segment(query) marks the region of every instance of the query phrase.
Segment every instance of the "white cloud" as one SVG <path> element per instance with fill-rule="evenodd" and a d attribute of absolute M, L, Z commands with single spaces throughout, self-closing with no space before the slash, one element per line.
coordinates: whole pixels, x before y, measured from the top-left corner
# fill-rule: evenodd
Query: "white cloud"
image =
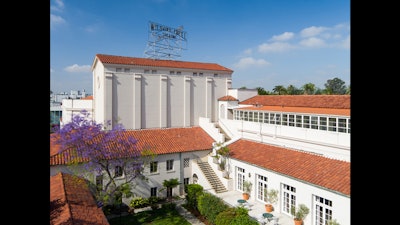
<path fill-rule="evenodd" d="M 78 72 L 90 72 L 91 70 L 91 66 L 89 65 L 84 65 L 80 66 L 76 64 L 74 64 L 74 65 L 66 67 L 67 68 L 64 68 L 65 71 L 73 73 Z"/>
<path fill-rule="evenodd" d="M 235 64 L 235 67 L 240 68 L 246 68 L 250 66 L 266 66 L 270 65 L 270 63 L 263 59 L 255 59 L 251 57 L 244 57 L 246 58 L 241 58 L 238 63 Z"/>
<path fill-rule="evenodd" d="M 50 22 L 51 26 L 52 26 L 63 24 L 67 22 L 60 16 L 54 15 L 55 14 L 50 14 Z"/>
<path fill-rule="evenodd" d="M 313 37 L 307 39 L 305 39 L 300 42 L 300 44 L 306 47 L 321 47 L 325 45 L 325 42 L 321 39 Z"/>
<path fill-rule="evenodd" d="M 54 0 L 55 4 L 56 5 L 51 5 L 50 9 L 54 11 L 62 12 L 61 11 L 63 10 L 64 6 L 64 4 L 62 0 Z"/>
<path fill-rule="evenodd" d="M 285 41 L 293 38 L 294 37 L 294 33 L 290 32 L 284 32 L 283 34 L 279 35 L 275 35 L 270 39 L 273 41 Z"/>
<path fill-rule="evenodd" d="M 281 52 L 289 50 L 294 48 L 295 47 L 289 44 L 290 43 L 278 42 L 273 42 L 275 43 L 267 44 L 269 43 L 264 43 L 258 46 L 258 51 L 263 53 L 270 52 Z"/>
<path fill-rule="evenodd" d="M 252 54 L 252 49 L 246 49 L 244 52 L 244 54 L 248 55 Z"/>
<path fill-rule="evenodd" d="M 349 34 L 346 38 L 346 39 L 343 40 L 341 44 L 343 45 L 341 46 L 347 49 L 351 48 L 350 47 L 350 36 Z"/>
<path fill-rule="evenodd" d="M 306 28 L 301 31 L 300 33 L 302 37 L 310 37 L 315 36 L 326 30 L 328 28 L 322 27 L 318 27 L 312 26 L 307 28 Z"/>

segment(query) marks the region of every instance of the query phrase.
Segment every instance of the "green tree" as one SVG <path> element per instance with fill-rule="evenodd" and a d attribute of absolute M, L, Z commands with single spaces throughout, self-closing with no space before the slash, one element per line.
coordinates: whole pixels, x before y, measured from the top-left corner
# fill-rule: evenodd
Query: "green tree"
<path fill-rule="evenodd" d="M 120 125 L 115 126 L 112 130 L 104 130 L 103 124 L 97 123 L 91 119 L 89 113 L 84 109 L 80 114 L 76 114 L 69 123 L 65 124 L 61 129 L 57 129 L 51 136 L 51 143 L 59 146 L 59 154 L 63 154 L 66 158 L 67 166 L 70 170 L 70 172 L 89 181 L 97 201 L 102 202 L 104 206 L 111 205 L 120 205 L 123 197 L 129 197 L 132 195 L 131 188 L 132 181 L 138 178 L 145 179 L 143 172 L 144 167 L 155 155 L 150 150 L 142 149 L 138 149 L 136 145 L 137 141 L 134 137 L 125 135 L 125 129 Z M 94 175 L 101 175 L 102 179 L 102 185 L 99 185 L 95 182 Z"/>
<path fill-rule="evenodd" d="M 282 85 L 278 85 L 273 88 L 273 92 L 278 94 L 279 95 L 283 95 L 287 93 L 285 92 L 287 92 L 285 87 Z"/>
<path fill-rule="evenodd" d="M 311 83 L 307 83 L 302 86 L 303 92 L 304 94 L 308 95 L 312 95 L 314 94 L 316 89 L 315 84 Z"/>
<path fill-rule="evenodd" d="M 286 93 L 289 95 L 297 95 L 301 94 L 302 91 L 293 85 L 289 85 L 286 89 Z"/>
<path fill-rule="evenodd" d="M 342 95 L 346 93 L 346 86 L 344 81 L 339 78 L 335 77 L 337 78 L 330 79 L 329 78 L 325 84 L 324 84 L 326 92 L 326 94 L 337 94 Z"/>
<path fill-rule="evenodd" d="M 265 89 L 261 87 L 258 87 L 256 88 L 258 92 L 258 95 L 268 95 L 268 93 Z"/>
<path fill-rule="evenodd" d="M 166 191 L 172 193 L 172 190 L 172 189 L 176 187 L 181 184 L 180 183 L 178 179 L 179 178 L 172 178 L 168 180 L 164 180 L 163 183 L 164 189 L 159 190 L 162 191 L 165 189 L 168 190 Z M 169 196 L 168 196 L 170 201 L 172 201 L 172 196 L 173 198 L 172 194 Z"/>

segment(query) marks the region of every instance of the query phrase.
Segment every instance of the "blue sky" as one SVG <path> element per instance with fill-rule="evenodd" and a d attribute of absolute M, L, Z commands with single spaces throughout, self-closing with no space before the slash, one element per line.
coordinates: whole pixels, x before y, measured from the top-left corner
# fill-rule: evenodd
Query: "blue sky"
<path fill-rule="evenodd" d="M 85 89 L 87 93 L 92 93 L 92 74 L 90 69 L 96 53 L 137 57 L 146 57 L 145 52 L 149 38 L 149 21 L 175 28 L 182 26 L 187 36 L 186 49 L 180 52 L 181 57 L 175 60 L 216 63 L 234 70 L 232 77 L 232 88 L 244 87 L 251 88 L 262 87 L 269 92 L 277 85 L 301 87 L 307 83 L 312 83 L 323 89 L 327 80 L 337 77 L 344 81 L 346 86 L 350 85 L 350 0 L 187 0 L 50 0 L 50 90 L 56 93 Z"/>

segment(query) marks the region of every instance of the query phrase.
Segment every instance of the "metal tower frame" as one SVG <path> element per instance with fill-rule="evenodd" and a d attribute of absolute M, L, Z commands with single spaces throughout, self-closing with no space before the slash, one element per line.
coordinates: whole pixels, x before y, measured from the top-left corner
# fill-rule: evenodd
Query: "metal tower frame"
<path fill-rule="evenodd" d="M 145 52 L 146 58 L 161 59 L 174 59 L 182 57 L 180 53 L 182 50 L 186 50 L 187 39 L 186 38 L 187 35 L 185 31 L 183 31 L 183 26 L 179 26 L 178 28 L 174 28 L 163 25 L 153 22 L 149 21 L 149 36 Z"/>

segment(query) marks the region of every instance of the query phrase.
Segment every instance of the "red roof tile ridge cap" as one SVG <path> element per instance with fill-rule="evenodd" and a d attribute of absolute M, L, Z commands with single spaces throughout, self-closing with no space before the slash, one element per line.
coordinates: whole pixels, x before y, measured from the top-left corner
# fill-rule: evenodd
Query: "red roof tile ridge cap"
<path fill-rule="evenodd" d="M 64 178 L 66 178 L 65 174 L 61 172 L 60 171 L 61 177 L 62 187 L 62 191 L 64 195 L 66 208 L 67 208 L 66 210 L 69 216 L 68 219 L 69 217 L 72 221 L 74 220 L 72 216 L 72 214 L 71 205 L 69 203 L 67 194 L 65 184 L 66 186 L 66 182 Z"/>

